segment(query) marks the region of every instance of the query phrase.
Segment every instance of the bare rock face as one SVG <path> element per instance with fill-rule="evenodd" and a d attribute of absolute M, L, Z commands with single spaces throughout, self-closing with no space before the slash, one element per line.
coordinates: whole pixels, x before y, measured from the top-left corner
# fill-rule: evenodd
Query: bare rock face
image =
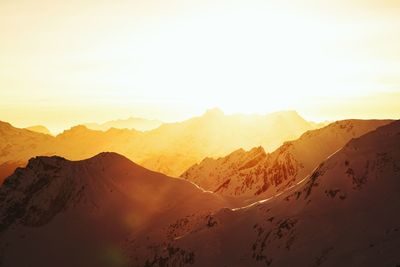
<path fill-rule="evenodd" d="M 250 203 L 255 200 L 265 199 L 280 193 L 305 178 L 321 162 L 342 147 L 349 141 L 390 122 L 386 120 L 379 121 L 375 120 L 348 120 L 335 122 L 323 128 L 306 132 L 299 139 L 286 142 L 272 153 L 266 153 L 261 146 L 248 151 L 238 150 L 225 157 L 216 159 L 206 159 L 188 169 L 181 177 L 197 184 L 203 188 L 224 196 L 233 197 L 243 203 Z"/>
<path fill-rule="evenodd" d="M 177 249 L 194 252 L 193 256 L 196 260 L 193 266 L 398 266 L 400 262 L 398 251 L 400 243 L 400 120 L 349 141 L 344 147 L 318 166 L 308 178 L 274 198 L 256 203 L 247 207 L 232 210 L 224 209 L 212 216 L 217 223 L 215 227 L 209 228 L 203 226 L 170 244 Z"/>
<path fill-rule="evenodd" d="M 18 168 L 12 176 L 8 177 L 0 188 L 0 258 L 1 266 L 132 266 L 144 266 L 147 259 L 159 260 L 150 244 L 160 245 L 175 238 L 178 234 L 183 235 L 204 221 L 210 213 L 225 206 L 224 201 L 218 196 L 205 192 L 191 183 L 147 170 L 135 164 L 126 158 L 114 153 L 102 153 L 90 159 L 79 161 L 69 161 L 60 157 L 38 157 L 31 159 L 25 168 Z M 170 256 L 178 257 L 180 252 L 170 247 Z M 192 221 L 184 225 L 176 222 L 186 217 Z"/>

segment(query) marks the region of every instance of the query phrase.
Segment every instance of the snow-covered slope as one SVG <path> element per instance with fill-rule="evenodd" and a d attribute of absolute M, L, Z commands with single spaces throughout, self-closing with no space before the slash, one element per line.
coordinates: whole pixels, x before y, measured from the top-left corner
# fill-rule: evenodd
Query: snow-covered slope
<path fill-rule="evenodd" d="M 6 179 L 0 189 L 0 266 L 121 266 L 144 265 L 146 253 L 153 253 L 150 243 L 160 244 L 174 238 L 178 234 L 184 234 L 191 230 L 188 224 L 185 228 L 173 229 L 178 220 L 186 217 L 195 218 L 201 222 L 212 212 L 225 206 L 224 202 L 219 196 L 205 192 L 193 184 L 144 169 L 124 157 L 114 153 L 102 153 L 90 159 L 72 162 L 60 157 L 37 157 L 30 160 L 26 168 L 20 168 L 11 176 Z M 132 251 L 128 250 L 133 238 L 143 240 Z"/>
<path fill-rule="evenodd" d="M 210 228 L 205 224 L 194 231 L 174 241 L 170 246 L 191 253 L 193 260 L 191 266 L 399 266 L 400 260 L 400 121 L 397 121 L 350 141 L 343 148 L 321 164 L 306 180 L 272 199 L 243 208 L 234 210 L 224 209 L 211 216 L 213 224 Z M 167 260 L 164 266 L 171 266 L 171 261 Z"/>
<path fill-rule="evenodd" d="M 197 184 L 207 190 L 213 191 L 221 195 L 233 197 L 245 203 L 260 199 L 271 197 L 295 184 L 306 177 L 319 163 L 342 147 L 349 141 L 390 122 L 389 120 L 346 120 L 335 122 L 323 128 L 306 132 L 299 139 L 286 142 L 272 153 L 266 153 L 262 147 L 257 147 L 247 151 L 240 149 L 225 157 L 216 159 L 207 158 L 187 170 L 181 177 Z"/>

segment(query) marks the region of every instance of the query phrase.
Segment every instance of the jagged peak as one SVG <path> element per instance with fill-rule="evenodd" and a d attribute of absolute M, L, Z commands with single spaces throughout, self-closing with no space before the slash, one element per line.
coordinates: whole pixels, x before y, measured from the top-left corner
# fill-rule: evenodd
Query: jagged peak
<path fill-rule="evenodd" d="M 237 156 L 238 155 L 242 155 L 246 153 L 246 150 L 242 149 L 244 148 L 240 148 L 232 152 L 226 156 L 220 157 L 220 159 L 228 158 Z"/>
<path fill-rule="evenodd" d="M 100 131 L 90 129 L 84 125 L 77 125 L 75 126 L 74 126 L 69 129 L 65 130 L 60 134 L 57 136 L 61 136 L 65 135 L 81 133 L 88 132 L 102 132 Z"/>
<path fill-rule="evenodd" d="M 263 147 L 261 146 L 257 146 L 259 147 L 255 147 L 249 150 L 250 153 L 253 154 L 259 154 L 261 153 L 266 154 L 266 153 Z"/>
<path fill-rule="evenodd" d="M 95 164 L 101 166 L 110 166 L 116 164 L 123 164 L 127 166 L 130 165 L 138 170 L 141 169 L 147 170 L 147 169 L 133 162 L 127 158 L 117 153 L 113 152 L 102 152 L 90 158 L 75 161 L 69 160 L 63 157 L 57 156 L 37 156 L 29 159 L 28 163 L 25 168 L 19 168 L 15 171 L 35 170 L 34 171 L 44 172 L 56 170 L 61 169 L 67 166 L 78 164 L 78 165 Z"/>
<path fill-rule="evenodd" d="M 36 157 L 29 159 L 28 163 L 26 167 L 27 168 L 29 169 L 42 168 L 42 167 L 47 168 L 50 166 L 55 167 L 55 166 L 59 166 L 63 163 L 69 162 L 68 161 L 68 160 L 62 157 L 58 156 L 36 156 Z"/>
<path fill-rule="evenodd" d="M 30 159 L 29 159 L 27 167 L 31 167 L 39 165 L 43 163 L 48 164 L 59 164 L 63 162 L 86 162 L 90 161 L 103 160 L 112 161 L 119 160 L 130 161 L 128 158 L 115 152 L 102 152 L 90 158 L 76 161 L 69 160 L 63 157 L 55 155 L 53 156 L 37 156 Z"/>

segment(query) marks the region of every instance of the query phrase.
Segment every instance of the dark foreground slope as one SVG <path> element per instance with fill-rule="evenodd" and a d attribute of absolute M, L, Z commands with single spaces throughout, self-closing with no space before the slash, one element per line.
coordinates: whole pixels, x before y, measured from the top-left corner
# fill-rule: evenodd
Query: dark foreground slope
<path fill-rule="evenodd" d="M 234 210 L 224 209 L 212 216 L 214 227 L 203 227 L 176 240 L 174 246 L 181 249 L 192 252 L 195 259 L 193 266 L 400 266 L 400 121 L 396 121 L 352 141 L 320 165 L 308 179 L 277 197 L 245 208 Z"/>
<path fill-rule="evenodd" d="M 154 259 L 154 249 L 150 244 L 162 244 L 172 239 L 178 234 L 184 234 L 191 229 L 176 226 L 177 220 L 189 216 L 200 221 L 207 220 L 211 212 L 224 207 L 223 201 L 217 196 L 203 191 L 193 184 L 144 169 L 116 153 L 103 153 L 87 160 L 72 162 L 59 157 L 38 157 L 30 160 L 26 168 L 18 168 L 13 175 L 7 178 L 0 189 L 0 266 L 142 266 L 146 264 L 146 258 Z M 182 255 L 178 253 L 176 257 L 185 257 L 182 251 Z M 182 261 L 190 261 L 190 254 L 188 259 Z"/>

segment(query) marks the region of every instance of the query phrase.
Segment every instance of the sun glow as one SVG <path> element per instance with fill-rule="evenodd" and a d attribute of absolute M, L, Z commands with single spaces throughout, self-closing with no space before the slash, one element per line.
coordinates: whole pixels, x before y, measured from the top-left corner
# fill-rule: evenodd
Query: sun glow
<path fill-rule="evenodd" d="M 124 117 L 134 114 L 145 117 L 174 120 L 203 112 L 205 108 L 217 106 L 229 113 L 263 113 L 283 109 L 295 109 L 311 117 L 318 117 L 322 112 L 327 120 L 333 115 L 320 106 L 321 101 L 331 107 L 346 99 L 375 95 L 384 92 L 399 92 L 399 75 L 400 63 L 398 51 L 400 18 L 388 9 L 377 14 L 373 13 L 380 5 L 355 1 L 323 5 L 306 0 L 287 3 L 283 1 L 172 1 L 167 4 L 137 1 L 119 3 L 84 1 L 78 5 L 75 1 L 62 4 L 44 0 L 34 2 L 26 0 L 20 2 L 6 1 L 1 3 L 1 33 L 6 42 L 0 43 L 0 83 L 2 87 L 0 111 L 5 118 L 24 124 L 22 116 L 31 123 L 55 123 L 60 114 L 73 113 L 70 124 L 82 121 L 102 121 L 120 116 Z M 50 110 L 59 115 L 38 122 Z M 398 116 L 398 110 L 392 110 L 384 116 Z M 35 112 L 27 115 L 26 108 Z M 348 117 L 355 114 L 346 113 Z"/>

